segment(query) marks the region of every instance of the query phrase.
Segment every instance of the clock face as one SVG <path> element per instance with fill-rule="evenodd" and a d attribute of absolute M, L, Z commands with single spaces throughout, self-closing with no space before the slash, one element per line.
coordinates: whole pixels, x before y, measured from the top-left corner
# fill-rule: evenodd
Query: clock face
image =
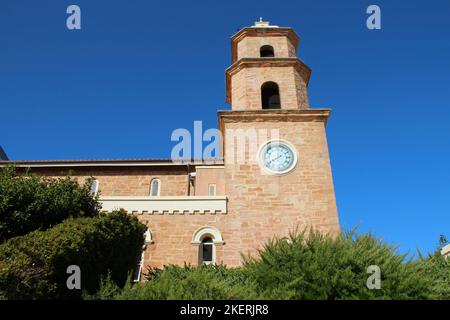
<path fill-rule="evenodd" d="M 266 144 L 261 150 L 260 156 L 260 160 L 265 169 L 270 172 L 277 174 L 285 173 L 293 169 L 296 163 L 297 158 L 295 152 L 292 147 L 285 143 L 280 141 L 273 141 Z"/>

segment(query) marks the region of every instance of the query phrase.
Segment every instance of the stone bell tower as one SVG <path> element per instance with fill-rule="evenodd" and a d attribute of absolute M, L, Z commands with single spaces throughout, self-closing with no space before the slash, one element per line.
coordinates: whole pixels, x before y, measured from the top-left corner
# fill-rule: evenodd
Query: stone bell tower
<path fill-rule="evenodd" d="M 233 110 L 288 109 L 309 109 L 307 87 L 311 71 L 295 54 L 299 43 L 299 36 L 290 28 L 283 28 L 271 25 L 267 22 L 256 22 L 254 26 L 243 29 L 232 37 L 232 65 L 226 70 L 227 102 L 231 104 Z"/>
<path fill-rule="evenodd" d="M 312 109 L 309 105 L 307 89 L 311 71 L 297 56 L 298 36 L 291 28 L 275 26 L 261 20 L 250 27 L 243 28 L 231 37 L 232 64 L 226 71 L 226 98 L 232 109 L 218 112 L 219 128 L 222 133 L 222 155 L 224 159 L 225 189 L 228 200 L 229 225 L 226 232 L 227 244 L 224 248 L 225 263 L 233 264 L 241 258 L 236 252 L 251 253 L 263 245 L 269 238 L 287 236 L 290 231 L 313 228 L 321 232 L 335 235 L 340 231 L 325 128 L 331 109 Z"/>

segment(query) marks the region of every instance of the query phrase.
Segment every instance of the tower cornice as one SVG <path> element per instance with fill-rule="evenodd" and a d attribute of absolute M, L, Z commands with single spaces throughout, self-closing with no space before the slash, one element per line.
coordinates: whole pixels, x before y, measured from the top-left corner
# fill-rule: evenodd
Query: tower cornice
<path fill-rule="evenodd" d="M 331 113 L 331 109 L 327 108 L 323 108 L 319 109 L 289 110 L 278 109 L 264 110 L 218 110 L 218 124 L 219 130 L 223 132 L 223 124 L 231 122 L 265 122 L 269 121 L 284 122 L 323 122 L 325 126 Z"/>
<path fill-rule="evenodd" d="M 305 81 L 306 85 L 308 85 L 311 73 L 311 69 L 302 61 L 298 58 L 270 57 L 272 58 L 242 58 L 234 63 L 225 71 L 226 75 L 226 99 L 227 103 L 231 103 L 231 77 L 235 74 L 241 70 L 245 68 L 264 67 L 288 67 L 290 66 L 295 68 L 299 74 L 305 74 Z"/>

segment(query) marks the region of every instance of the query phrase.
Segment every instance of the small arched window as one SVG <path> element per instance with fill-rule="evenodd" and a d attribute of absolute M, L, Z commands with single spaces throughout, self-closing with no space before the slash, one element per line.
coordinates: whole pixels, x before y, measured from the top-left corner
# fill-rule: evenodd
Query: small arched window
<path fill-rule="evenodd" d="M 202 239 L 202 240 L 200 248 L 200 254 L 201 264 L 210 264 L 214 263 L 214 243 L 211 237 L 207 236 Z"/>
<path fill-rule="evenodd" d="M 199 264 L 211 264 L 215 263 L 216 257 L 216 247 L 225 243 L 220 232 L 217 228 L 209 226 L 204 226 L 199 228 L 194 232 L 192 240 L 192 245 L 199 245 L 198 257 L 199 255 Z"/>
<path fill-rule="evenodd" d="M 99 186 L 99 181 L 97 180 L 92 180 L 92 182 L 90 190 L 91 195 L 94 197 L 98 194 Z"/>
<path fill-rule="evenodd" d="M 149 244 L 153 243 L 153 239 L 151 231 L 148 229 L 147 229 L 144 234 L 144 244 Z"/>
<path fill-rule="evenodd" d="M 154 243 L 151 231 L 147 228 L 144 234 L 143 235 L 144 239 L 144 243 L 142 247 L 142 251 L 141 254 L 137 260 L 135 268 L 133 271 L 133 282 L 139 282 L 141 281 L 141 277 L 144 265 L 145 253 L 147 246 L 148 245 Z"/>
<path fill-rule="evenodd" d="M 133 274 L 133 282 L 140 282 L 143 268 L 145 253 L 144 249 L 141 254 L 137 260 L 135 268 Z"/>
<path fill-rule="evenodd" d="M 211 196 L 216 196 L 216 184 L 209 184 L 208 187 L 208 195 Z"/>
<path fill-rule="evenodd" d="M 262 108 L 263 109 L 280 109 L 280 100 L 279 89 L 278 85 L 274 82 L 266 82 L 261 86 Z"/>
<path fill-rule="evenodd" d="M 159 179 L 153 179 L 150 184 L 150 196 L 160 196 L 160 191 L 161 183 Z"/>
<path fill-rule="evenodd" d="M 260 57 L 274 57 L 274 48 L 272 46 L 268 45 L 265 45 L 260 48 Z"/>

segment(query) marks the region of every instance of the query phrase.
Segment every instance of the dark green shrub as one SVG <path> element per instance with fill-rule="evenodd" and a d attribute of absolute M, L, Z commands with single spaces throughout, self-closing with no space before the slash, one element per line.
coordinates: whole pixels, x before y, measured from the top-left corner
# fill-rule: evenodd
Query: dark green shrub
<path fill-rule="evenodd" d="M 254 293 L 253 282 L 249 281 L 239 268 L 227 268 L 221 265 L 215 266 L 211 266 L 196 267 L 186 266 L 182 267 L 176 266 L 168 266 L 158 272 L 147 282 L 131 285 L 129 282 L 121 291 L 110 282 L 104 282 L 100 291 L 96 298 L 101 299 L 140 300 L 170 300 L 174 299 L 189 300 L 212 300 L 218 299 L 222 300 L 239 299 L 258 299 Z"/>
<path fill-rule="evenodd" d="M 405 255 L 398 254 L 396 248 L 385 243 L 368 234 L 359 236 L 352 232 L 336 238 L 331 238 L 312 231 L 307 237 L 302 233 L 293 233 L 287 238 L 271 240 L 254 258 L 244 256 L 244 265 L 239 268 L 227 268 L 221 265 L 217 266 L 184 267 L 168 266 L 161 270 L 155 269 L 150 270 L 148 282 L 133 285 L 128 282 L 122 289 L 111 281 L 104 281 L 102 288 L 94 298 L 99 299 L 187 299 L 195 300 L 216 299 L 393 299 L 448 299 L 450 290 L 450 270 L 449 263 L 439 255 L 415 260 L 406 260 Z M 369 276 L 366 269 L 372 265 L 377 265 L 381 271 L 381 289 L 367 289 L 367 280 Z"/>
<path fill-rule="evenodd" d="M 17 174 L 14 167 L 0 168 L 0 243 L 13 237 L 23 235 L 38 229 L 43 230 L 51 227 L 70 217 L 89 217 L 97 215 L 100 207 L 98 201 L 90 193 L 91 181 L 88 181 L 82 186 L 68 177 L 60 179 L 52 179 L 29 174 Z"/>
<path fill-rule="evenodd" d="M 428 256 L 427 258 L 421 257 L 420 266 L 426 274 L 427 278 L 431 280 L 432 299 L 450 300 L 450 260 L 444 258 L 439 251 L 438 251 L 433 254 Z"/>
<path fill-rule="evenodd" d="M 112 300 L 119 296 L 122 290 L 111 278 L 111 274 L 109 272 L 106 277 L 102 276 L 100 280 L 100 286 L 98 291 L 93 294 L 90 294 L 84 291 L 82 298 L 85 300 Z M 130 273 L 124 286 L 123 289 L 128 288 L 132 284 L 131 273 Z"/>
<path fill-rule="evenodd" d="M 81 288 L 88 293 L 92 293 L 98 290 L 100 278 L 110 273 L 111 279 L 120 286 L 124 285 L 128 272 L 135 267 L 137 260 L 141 253 L 145 228 L 135 217 L 129 216 L 122 210 L 105 215 L 101 214 L 97 217 L 69 219 L 46 231 L 35 231 L 24 236 L 13 238 L 0 245 L 0 295 L 9 299 L 41 299 L 64 298 L 77 298 L 81 296 L 80 290 L 67 290 L 66 281 L 69 276 L 66 272 L 68 265 L 78 265 L 81 270 Z"/>
<path fill-rule="evenodd" d="M 370 235 L 357 235 L 350 233 L 334 239 L 312 231 L 306 238 L 303 233 L 293 233 L 289 238 L 272 240 L 260 252 L 260 257 L 256 258 L 245 257 L 244 272 L 256 281 L 259 296 L 271 299 L 422 299 L 430 297 L 430 282 L 417 262 L 405 261 L 405 255 L 397 254 L 395 247 L 386 244 Z M 371 265 L 377 265 L 381 271 L 381 289 L 368 289 L 366 283 L 369 276 L 366 269 Z"/>

